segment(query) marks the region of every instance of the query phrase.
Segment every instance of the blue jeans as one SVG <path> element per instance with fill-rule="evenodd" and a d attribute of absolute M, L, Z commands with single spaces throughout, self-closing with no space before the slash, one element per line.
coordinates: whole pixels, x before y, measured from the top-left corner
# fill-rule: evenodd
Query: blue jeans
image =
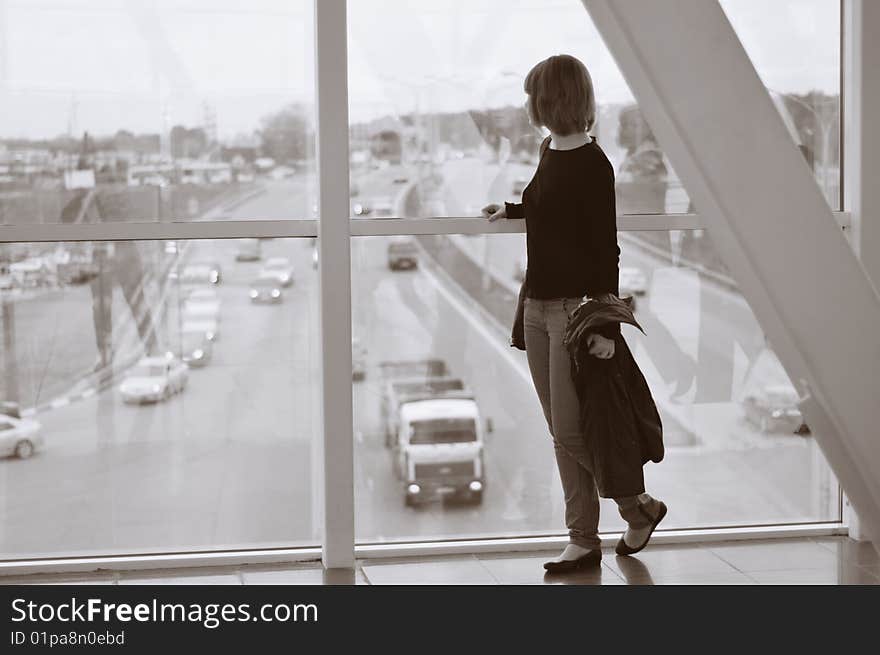
<path fill-rule="evenodd" d="M 570 357 L 563 340 L 569 314 L 580 302 L 581 298 L 538 299 L 526 298 L 524 304 L 524 328 L 527 358 L 532 379 L 552 437 L 565 501 L 565 519 L 571 543 L 590 549 L 600 548 L 598 533 L 599 513 L 599 497 L 594 478 L 589 466 L 585 443 L 580 428 L 580 405 L 571 375 Z M 644 527 L 652 523 L 638 506 L 643 502 L 650 511 L 657 501 L 649 497 L 614 498 L 621 516 L 632 528 Z"/>

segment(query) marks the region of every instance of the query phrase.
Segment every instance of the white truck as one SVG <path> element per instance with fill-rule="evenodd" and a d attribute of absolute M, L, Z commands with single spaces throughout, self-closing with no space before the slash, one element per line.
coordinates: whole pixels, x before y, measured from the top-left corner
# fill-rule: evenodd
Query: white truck
<path fill-rule="evenodd" d="M 380 368 L 383 376 L 382 415 L 385 425 L 385 442 L 392 455 L 392 467 L 397 478 L 402 482 L 405 503 L 411 506 L 438 499 L 459 499 L 479 504 L 482 500 L 485 483 L 484 448 L 486 434 L 492 430 L 491 420 L 483 421 L 475 396 L 459 378 L 450 377 L 444 360 L 429 359 L 412 361 L 382 362 Z"/>

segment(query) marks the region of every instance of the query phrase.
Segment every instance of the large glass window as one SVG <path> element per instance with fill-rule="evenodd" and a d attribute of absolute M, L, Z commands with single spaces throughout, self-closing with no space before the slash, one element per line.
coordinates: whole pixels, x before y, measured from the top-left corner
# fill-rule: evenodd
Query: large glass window
<path fill-rule="evenodd" d="M 321 535 L 313 472 L 317 385 L 316 318 L 317 287 L 311 239 L 241 240 L 1 244 L 0 255 L 9 262 L 0 291 L 0 328 L 4 345 L 0 354 L 0 559 L 61 555 L 200 550 L 318 544 Z"/>
<path fill-rule="evenodd" d="M 115 0 L 74 0 L 66 3 L 20 2 L 6 2 L 0 18 L 1 65 L 0 74 L 0 224 L 69 223 L 94 221 L 185 221 L 233 218 L 308 218 L 314 201 L 313 40 L 311 18 L 307 0 L 261 0 L 244 4 L 225 0 L 126 2 Z M 80 198 L 87 191 L 98 195 L 90 216 L 85 216 Z"/>
<path fill-rule="evenodd" d="M 504 2 L 497 0 L 432 2 L 423 4 L 394 1 L 361 0 L 349 3 L 349 79 L 351 131 L 352 217 L 410 216 L 402 200 L 408 185 L 417 185 L 425 198 L 418 216 L 475 216 L 486 202 L 517 201 L 533 173 L 542 132 L 530 126 L 524 107 L 523 77 L 535 63 L 555 53 L 569 53 L 583 60 L 591 72 L 598 100 L 598 116 L 593 132 L 616 170 L 618 205 L 621 214 L 660 214 L 693 212 L 688 196 L 582 4 L 565 0 Z M 722 3 L 764 80 L 793 137 L 807 159 L 832 208 L 839 209 L 839 3 L 832 0 L 774 2 L 772 9 L 755 0 L 726 0 Z"/>
<path fill-rule="evenodd" d="M 662 466 L 647 468 L 648 485 L 684 508 L 667 519 L 674 528 L 813 522 L 841 519 L 839 488 L 799 411 L 797 393 L 705 230 L 663 230 L 661 215 L 695 212 L 687 194 L 580 2 L 460 3 L 453 0 L 424 6 L 390 2 L 349 2 L 349 66 L 352 217 L 358 218 L 475 216 L 487 201 L 517 201 L 533 173 L 541 133 L 529 126 L 523 106 L 522 79 L 533 64 L 558 51 L 576 55 L 590 67 L 598 97 L 598 117 L 594 133 L 616 170 L 619 213 L 657 216 L 659 230 L 621 232 L 621 293 L 634 296 L 647 338 L 632 330 L 625 333 L 656 397 L 664 424 L 668 457 Z M 527 264 L 523 234 L 437 234 L 420 236 L 358 237 L 352 240 L 353 332 L 355 336 L 356 534 L 360 542 L 558 533 L 563 525 L 561 491 L 547 428 L 522 354 L 506 345 L 516 297 Z M 835 0 L 776 3 L 770 11 L 750 0 L 725 0 L 722 5 L 833 210 L 840 208 L 840 6 Z M 468 425 L 469 439 L 422 444 L 425 422 L 444 435 L 451 421 Z M 602 531 L 623 527 L 611 502 L 603 508 Z"/>
<path fill-rule="evenodd" d="M 523 252 L 523 235 L 434 235 L 414 237 L 366 237 L 353 240 L 353 330 L 357 340 L 355 398 L 357 538 L 370 541 L 557 533 L 564 524 L 562 496 L 548 428 L 533 387 L 524 354 L 507 346 Z M 624 326 L 624 334 L 652 390 L 663 420 L 666 461 L 645 467 L 647 488 L 670 505 L 669 528 L 681 528 L 811 522 L 839 519 L 838 486 L 798 408 L 798 396 L 746 302 L 720 264 L 706 231 L 621 232 L 621 294 L 635 297 L 637 317 L 648 336 Z M 602 531 L 623 528 L 613 502 L 603 500 Z"/>
<path fill-rule="evenodd" d="M 33 229 L 31 240 L 68 238 L 59 223 L 88 225 L 90 242 L 0 242 L 0 559 L 316 545 L 321 539 L 318 326 L 318 251 L 310 223 L 280 222 L 289 238 L 270 239 L 258 225 L 218 224 L 222 220 L 316 219 L 313 0 L 136 0 L 0 0 L 0 226 Z M 665 427 L 666 462 L 646 469 L 649 488 L 670 503 L 669 529 L 840 520 L 839 489 L 798 409 L 791 383 L 704 229 L 671 230 L 670 214 L 694 213 L 693 205 L 582 4 L 573 0 L 349 1 L 348 54 L 350 216 L 357 219 L 475 217 L 486 202 L 518 201 L 535 168 L 542 132 L 528 125 L 522 81 L 532 64 L 562 51 L 582 58 L 592 73 L 599 105 L 594 134 L 616 169 L 618 211 L 655 230 L 621 232 L 621 292 L 634 296 L 647 338 L 626 327 L 624 332 L 655 394 Z M 393 222 L 359 224 L 351 243 L 356 538 L 364 542 L 563 533 L 563 502 L 551 443 L 523 354 L 507 346 L 508 332 L 526 263 L 524 234 L 483 234 L 476 220 L 462 229 L 435 221 L 437 234 L 380 236 L 396 229 Z M 840 209 L 840 9 L 838 0 L 723 0 L 721 3 L 832 208 Z M 624 527 L 611 502 L 603 505 L 602 531 Z M 332 261 L 323 297 L 337 302 Z M 200 225 L 109 225 L 119 223 L 196 222 Z"/>
<path fill-rule="evenodd" d="M 721 4 L 758 73 L 767 88 L 791 135 L 810 167 L 831 208 L 835 210 L 842 210 L 840 157 L 841 149 L 841 3 L 836 0 L 785 0 L 763 3 L 752 0 L 721 0 Z"/>

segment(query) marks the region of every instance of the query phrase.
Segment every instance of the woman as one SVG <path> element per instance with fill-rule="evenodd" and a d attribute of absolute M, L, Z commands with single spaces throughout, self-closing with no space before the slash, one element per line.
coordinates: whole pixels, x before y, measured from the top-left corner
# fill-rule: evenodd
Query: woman
<path fill-rule="evenodd" d="M 523 204 L 489 204 L 481 210 L 490 222 L 502 218 L 525 218 L 527 229 L 527 261 L 524 324 L 526 350 L 530 372 L 552 436 L 565 500 L 565 516 L 570 542 L 559 556 L 543 565 L 550 573 L 600 565 L 599 498 L 594 478 L 589 468 L 585 445 L 579 424 L 579 402 L 571 375 L 570 356 L 562 341 L 569 313 L 587 296 L 598 299 L 608 294 L 618 295 L 618 263 L 620 251 L 617 242 L 614 169 L 595 140 L 589 134 L 597 114 L 591 78 L 583 63 L 569 55 L 556 55 L 537 64 L 526 76 L 524 85 L 530 122 L 536 127 L 545 126 L 550 132 L 549 145 L 543 152 L 535 174 L 523 193 Z M 614 499 L 628 528 L 617 544 L 616 552 L 627 556 L 641 550 L 666 512 L 666 505 L 647 494 Z M 619 324 L 613 324 L 589 336 L 589 355 L 606 360 L 615 356 L 615 340 L 620 338 Z"/>

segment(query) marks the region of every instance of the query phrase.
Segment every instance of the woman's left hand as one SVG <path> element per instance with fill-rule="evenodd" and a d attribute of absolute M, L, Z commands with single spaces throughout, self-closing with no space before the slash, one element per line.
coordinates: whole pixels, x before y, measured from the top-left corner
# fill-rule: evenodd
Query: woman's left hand
<path fill-rule="evenodd" d="M 599 334 L 593 333 L 588 338 L 587 344 L 589 348 L 588 353 L 600 359 L 609 359 L 613 357 L 615 352 L 615 341 Z"/>

